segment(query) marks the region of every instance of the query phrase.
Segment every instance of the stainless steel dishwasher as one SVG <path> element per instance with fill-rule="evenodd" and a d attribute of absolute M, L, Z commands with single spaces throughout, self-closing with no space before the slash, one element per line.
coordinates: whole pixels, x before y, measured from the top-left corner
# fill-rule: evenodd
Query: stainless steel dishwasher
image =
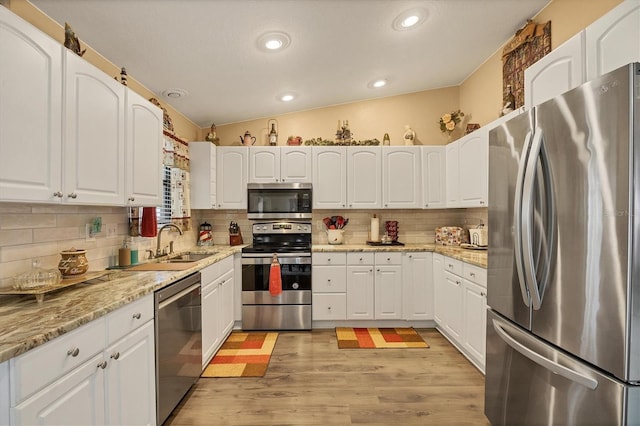
<path fill-rule="evenodd" d="M 197 272 L 155 292 L 155 329 L 156 361 L 156 392 L 157 424 L 161 425 L 167 418 L 199 377 L 202 370 L 201 337 L 201 273 Z"/>

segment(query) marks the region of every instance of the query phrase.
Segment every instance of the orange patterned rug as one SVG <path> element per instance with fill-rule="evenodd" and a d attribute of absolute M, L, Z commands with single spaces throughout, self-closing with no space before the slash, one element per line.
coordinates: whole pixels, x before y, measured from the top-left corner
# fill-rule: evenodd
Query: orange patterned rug
<path fill-rule="evenodd" d="M 413 328 L 360 328 L 336 327 L 336 334 L 339 349 L 357 349 L 362 348 L 366 349 L 391 348 L 428 348 L 429 346 Z"/>
<path fill-rule="evenodd" d="M 206 378 L 225 377 L 261 377 L 265 375 L 278 336 L 277 332 L 232 332 L 205 369 L 201 376 Z"/>

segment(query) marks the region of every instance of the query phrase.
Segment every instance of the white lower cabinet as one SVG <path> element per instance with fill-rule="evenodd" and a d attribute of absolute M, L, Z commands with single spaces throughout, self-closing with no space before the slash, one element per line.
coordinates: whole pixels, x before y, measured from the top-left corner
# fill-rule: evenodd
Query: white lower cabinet
<path fill-rule="evenodd" d="M 434 292 L 433 253 L 429 252 L 408 252 L 403 255 L 402 281 L 403 307 L 403 318 L 406 320 L 434 320 Z"/>
<path fill-rule="evenodd" d="M 206 267 L 201 270 L 202 278 L 202 304 L 201 308 L 202 330 L 202 365 L 204 369 L 231 331 L 234 323 L 234 296 L 235 292 L 234 275 L 234 257 L 230 256 L 222 260 Z"/>
<path fill-rule="evenodd" d="M 312 271 L 312 320 L 347 320 L 347 301 L 346 295 L 347 287 L 346 253 L 313 253 L 312 262 L 313 266 Z"/>
<path fill-rule="evenodd" d="M 486 292 L 487 278 L 486 269 L 437 254 L 433 254 L 435 310 L 434 316 L 438 329 L 473 363 L 484 373 L 485 360 Z"/>
<path fill-rule="evenodd" d="M 366 266 L 347 266 L 347 319 L 357 319 L 370 320 L 374 319 L 374 279 L 373 264 Z"/>
<path fill-rule="evenodd" d="M 5 397 L 0 398 L 0 424 L 4 425 L 9 424 L 10 414 L 10 402 L 9 398 L 10 392 L 9 369 L 9 363 L 10 362 L 6 361 L 0 364 L 0 395 L 3 395 Z"/>
<path fill-rule="evenodd" d="M 155 355 L 153 309 L 153 296 L 150 295 L 66 334 L 9 361 L 11 402 L 10 423 L 20 425 L 49 425 L 72 424 L 94 425 L 107 424 L 128 424 L 151 425 L 156 424 L 155 409 Z"/>

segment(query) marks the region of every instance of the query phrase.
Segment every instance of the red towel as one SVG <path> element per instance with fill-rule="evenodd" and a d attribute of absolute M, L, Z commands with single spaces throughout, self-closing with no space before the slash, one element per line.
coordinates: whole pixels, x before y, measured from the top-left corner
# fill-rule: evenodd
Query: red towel
<path fill-rule="evenodd" d="M 153 237 L 157 236 L 157 224 L 156 207 L 144 207 L 142 216 L 141 225 L 141 231 L 140 235 L 144 237 Z"/>
<path fill-rule="evenodd" d="M 273 260 L 270 267 L 269 282 L 269 291 L 271 296 L 277 296 L 281 294 L 282 290 L 281 267 L 277 259 L 277 255 L 273 254 Z"/>

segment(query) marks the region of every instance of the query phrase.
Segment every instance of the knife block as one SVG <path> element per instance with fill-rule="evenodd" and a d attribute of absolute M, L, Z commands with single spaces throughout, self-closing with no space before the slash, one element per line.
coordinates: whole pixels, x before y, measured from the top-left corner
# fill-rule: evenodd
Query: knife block
<path fill-rule="evenodd" d="M 241 245 L 243 244 L 243 240 L 241 232 L 240 232 L 236 234 L 229 234 L 229 244 L 232 246 Z"/>

